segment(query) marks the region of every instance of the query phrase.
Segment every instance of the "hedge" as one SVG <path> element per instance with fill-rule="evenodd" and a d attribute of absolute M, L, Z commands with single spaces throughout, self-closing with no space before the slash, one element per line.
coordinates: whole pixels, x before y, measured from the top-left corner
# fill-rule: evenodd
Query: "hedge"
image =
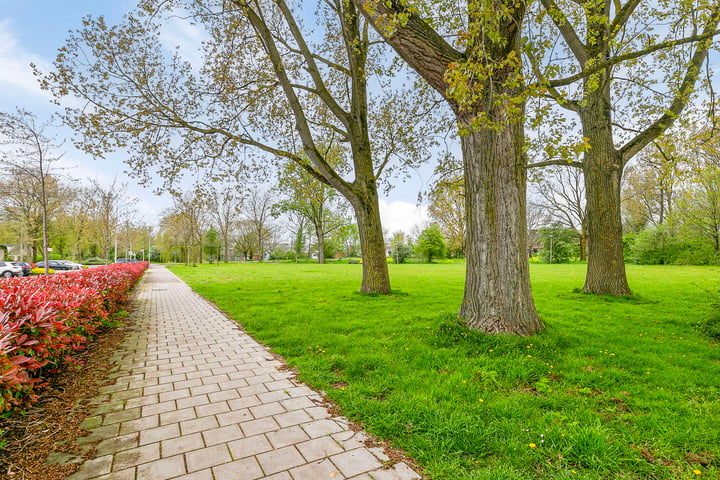
<path fill-rule="evenodd" d="M 89 338 L 96 334 L 109 317 L 123 308 L 133 287 L 139 280 L 147 267 L 147 261 L 133 264 L 117 264 L 47 276 L 20 277 L 0 280 L 0 414 L 14 408 L 27 406 L 37 398 L 38 390 L 47 384 L 47 379 L 63 365 L 80 363 L 71 356 L 84 349 Z"/>

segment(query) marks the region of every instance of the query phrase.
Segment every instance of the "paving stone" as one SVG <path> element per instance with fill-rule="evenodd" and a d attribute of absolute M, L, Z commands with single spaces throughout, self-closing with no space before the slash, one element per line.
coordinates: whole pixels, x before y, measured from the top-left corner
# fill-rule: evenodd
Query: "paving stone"
<path fill-rule="evenodd" d="M 211 469 L 208 468 L 203 470 L 192 473 L 191 474 L 183 475 L 172 480 L 213 480 L 213 474 Z"/>
<path fill-rule="evenodd" d="M 136 480 L 164 480 L 176 477 L 186 473 L 184 456 L 180 455 L 175 455 L 177 456 L 165 458 L 144 464 L 137 467 L 137 476 Z"/>
<path fill-rule="evenodd" d="M 255 435 L 279 429 L 279 426 L 272 417 L 266 417 L 259 419 L 245 422 L 240 425 L 245 435 L 249 437 Z"/>
<path fill-rule="evenodd" d="M 294 479 L 311 479 L 324 480 L 341 479 L 343 477 L 339 469 L 330 461 L 326 459 L 323 459 L 291 469 L 290 473 Z"/>
<path fill-rule="evenodd" d="M 373 480 L 420 480 L 422 477 L 411 469 L 407 464 L 401 462 L 394 465 L 390 469 L 373 471 L 369 474 Z"/>
<path fill-rule="evenodd" d="M 280 402 L 274 402 L 252 407 L 249 409 L 253 416 L 254 417 L 259 419 L 260 418 L 270 416 L 277 414 L 286 412 L 285 408 L 281 404 Z"/>
<path fill-rule="evenodd" d="M 346 477 L 350 477 L 371 471 L 382 466 L 381 462 L 366 449 L 359 448 L 354 450 L 335 455 L 330 458 Z"/>
<path fill-rule="evenodd" d="M 168 424 L 181 422 L 197 418 L 194 408 L 186 408 L 184 409 L 160 414 L 160 419 L 159 421 L 161 425 L 166 425 Z"/>
<path fill-rule="evenodd" d="M 162 426 L 151 429 L 141 431 L 139 438 L 139 445 L 144 445 L 157 442 L 168 439 L 174 438 L 180 436 L 180 429 L 178 423 L 171 424 Z"/>
<path fill-rule="evenodd" d="M 182 435 L 186 435 L 190 433 L 199 432 L 205 430 L 210 430 L 219 427 L 217 420 L 214 416 L 210 416 L 206 417 L 198 418 L 191 420 L 184 421 L 180 423 Z"/>
<path fill-rule="evenodd" d="M 264 474 L 256 459 L 252 457 L 247 458 L 220 465 L 212 468 L 215 478 L 225 480 L 250 480 L 264 478 Z"/>
<path fill-rule="evenodd" d="M 298 426 L 284 428 L 279 430 L 268 432 L 265 434 L 269 441 L 270 441 L 274 448 L 280 448 L 285 446 L 297 444 L 305 441 L 309 439 L 308 435 Z"/>
<path fill-rule="evenodd" d="M 221 443 L 226 443 L 231 441 L 240 439 L 246 437 L 238 425 L 234 424 L 219 428 L 210 430 L 206 430 L 202 432 L 203 437 L 207 446 L 213 445 Z"/>
<path fill-rule="evenodd" d="M 273 448 L 272 446 L 264 435 L 257 435 L 257 436 L 241 439 L 228 443 L 228 447 L 234 459 L 239 459 L 255 455 L 259 453 L 267 452 Z"/>
<path fill-rule="evenodd" d="M 179 454 L 201 449 L 205 446 L 201 433 L 193 433 L 195 434 L 185 435 L 175 438 L 161 441 L 161 449 L 162 457 L 170 457 Z"/>
<path fill-rule="evenodd" d="M 105 455 L 117 453 L 117 452 L 130 449 L 139 446 L 139 432 L 129 434 L 110 438 L 102 441 L 96 446 L 96 455 Z"/>
<path fill-rule="evenodd" d="M 223 464 L 232 461 L 227 445 L 221 444 L 192 451 L 185 454 L 186 463 L 187 467 L 190 472 Z"/>
<path fill-rule="evenodd" d="M 69 476 L 67 480 L 85 480 L 107 474 L 111 472 L 113 459 L 112 455 L 105 455 L 94 459 L 86 461 L 75 473 Z"/>
<path fill-rule="evenodd" d="M 197 395 L 193 395 L 188 392 L 188 397 L 176 400 L 177 408 L 180 409 L 202 405 L 210 403 L 209 396 L 205 394 Z M 189 389 L 184 389 L 184 390 L 189 392 Z"/>
<path fill-rule="evenodd" d="M 130 467 L 134 467 L 138 465 L 156 460 L 160 458 L 160 453 L 159 444 L 156 443 L 118 452 L 114 457 L 113 470 L 116 471 L 126 469 Z"/>
<path fill-rule="evenodd" d="M 306 460 L 310 462 L 342 452 L 343 448 L 334 440 L 328 436 L 324 436 L 319 438 L 313 439 L 305 442 L 299 443 L 296 446 Z"/>
<path fill-rule="evenodd" d="M 196 412 L 199 417 L 224 413 L 229 412 L 230 408 L 226 402 L 219 402 L 195 407 Z"/>
<path fill-rule="evenodd" d="M 285 427 L 309 422 L 313 420 L 304 410 L 297 410 L 289 412 L 275 415 L 273 417 L 281 427 Z"/>
<path fill-rule="evenodd" d="M 304 459 L 294 447 L 291 446 L 278 449 L 275 449 L 265 453 L 259 454 L 256 457 L 262 468 L 265 473 L 271 474 L 290 469 L 305 463 Z"/>
<path fill-rule="evenodd" d="M 315 438 L 326 435 L 343 431 L 343 428 L 335 421 L 328 419 L 322 419 L 303 424 L 302 427 L 308 434 L 311 438 Z"/>
<path fill-rule="evenodd" d="M 138 419 L 125 422 L 120 424 L 120 435 L 124 434 L 136 432 L 147 429 L 154 428 L 159 426 L 159 419 L 157 415 L 139 418 Z"/>

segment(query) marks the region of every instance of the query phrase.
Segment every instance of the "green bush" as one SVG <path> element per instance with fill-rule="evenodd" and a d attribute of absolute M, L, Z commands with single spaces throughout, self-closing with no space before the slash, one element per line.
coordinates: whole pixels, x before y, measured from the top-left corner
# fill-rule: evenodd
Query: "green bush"
<path fill-rule="evenodd" d="M 579 257 L 579 244 L 577 232 L 571 229 L 566 228 L 560 224 L 555 224 L 551 226 L 538 229 L 540 243 L 544 246 L 539 253 L 541 261 L 545 263 L 569 263 L 572 258 Z"/>
<path fill-rule="evenodd" d="M 102 265 L 106 264 L 105 259 L 98 257 L 91 257 L 84 260 L 83 263 L 87 265 Z"/>
<path fill-rule="evenodd" d="M 716 340 L 720 340 L 720 298 L 716 298 L 711 304 L 711 311 L 701 322 L 699 326 L 702 333 Z"/>

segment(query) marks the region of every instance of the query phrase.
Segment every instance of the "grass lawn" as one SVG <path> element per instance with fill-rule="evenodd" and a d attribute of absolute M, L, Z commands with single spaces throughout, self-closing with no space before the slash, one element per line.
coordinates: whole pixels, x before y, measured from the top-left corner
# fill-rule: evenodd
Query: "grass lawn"
<path fill-rule="evenodd" d="M 244 264 L 194 267 L 175 266 L 171 269 L 299 371 L 301 380 L 323 391 L 341 406 L 343 413 L 415 458 L 431 479 L 661 479 L 720 478 L 720 348 L 697 330 L 696 324 L 709 312 L 711 299 L 719 293 L 720 268 L 707 267 L 627 266 L 634 298 L 598 297 L 572 292 L 583 283 L 585 265 L 531 265 L 535 302 L 548 331 L 534 337 L 488 336 L 461 328 L 454 318 L 463 294 L 464 264 L 389 265 L 394 296 L 359 295 L 361 265 Z"/>

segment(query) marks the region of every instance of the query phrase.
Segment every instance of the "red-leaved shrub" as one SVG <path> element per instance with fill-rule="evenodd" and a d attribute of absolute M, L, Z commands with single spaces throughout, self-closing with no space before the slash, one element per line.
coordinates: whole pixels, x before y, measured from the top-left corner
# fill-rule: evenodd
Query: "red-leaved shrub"
<path fill-rule="evenodd" d="M 142 276 L 148 264 L 142 263 L 116 264 L 48 276 L 0 279 L 0 414 L 14 407 L 26 405 L 36 398 L 37 389 L 45 384 L 47 376 L 53 373 L 63 364 L 76 363 L 71 355 L 83 349 L 89 337 L 97 333 L 104 321 L 123 307 L 132 288 Z"/>

